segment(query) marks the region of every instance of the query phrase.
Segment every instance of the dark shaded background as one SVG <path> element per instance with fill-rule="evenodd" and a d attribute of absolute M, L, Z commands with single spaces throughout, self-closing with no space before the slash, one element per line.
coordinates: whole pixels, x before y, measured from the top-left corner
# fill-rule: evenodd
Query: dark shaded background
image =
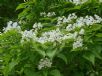
<path fill-rule="evenodd" d="M 16 20 L 17 18 L 18 11 L 15 10 L 18 5 L 19 4 L 25 1 L 21 0 L 0 0 L 0 29 L 1 29 L 6 25 L 7 21 L 12 20 Z"/>

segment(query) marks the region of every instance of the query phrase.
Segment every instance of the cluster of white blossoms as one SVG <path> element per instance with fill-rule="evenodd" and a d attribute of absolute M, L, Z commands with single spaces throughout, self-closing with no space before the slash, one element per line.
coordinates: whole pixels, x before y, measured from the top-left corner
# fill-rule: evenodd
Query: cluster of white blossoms
<path fill-rule="evenodd" d="M 26 30 L 21 32 L 22 36 L 21 43 L 23 43 L 25 41 L 30 41 L 32 38 L 32 40 L 36 40 L 36 35 L 34 31 L 33 33 L 33 30 L 28 31 Z"/>
<path fill-rule="evenodd" d="M 41 29 L 43 27 L 41 23 L 35 23 L 33 26 L 34 29 Z"/>
<path fill-rule="evenodd" d="M 45 13 L 47 12 L 42 12 L 41 11 L 40 16 L 47 17 L 52 17 L 56 15 L 56 13 L 55 12 L 51 12 Z"/>
<path fill-rule="evenodd" d="M 61 41 L 69 39 L 73 39 L 74 43 L 73 41 L 73 49 L 80 47 L 78 46 L 82 47 L 83 43 L 83 39 L 81 39 L 85 32 L 84 27 L 89 26 L 90 24 L 90 26 L 96 23 L 98 23 L 102 22 L 102 18 L 97 15 L 92 16 L 94 17 L 91 16 L 79 17 L 79 19 L 75 13 L 71 13 L 73 14 L 69 14 L 67 18 L 63 16 L 64 17 L 58 17 L 56 28 L 55 30 L 51 30 L 47 31 L 41 33 L 40 37 L 37 37 L 37 35 L 40 29 L 44 29 L 42 27 L 44 26 L 40 23 L 36 23 L 33 25 L 33 29 L 29 30 L 21 31 L 20 32 L 22 35 L 21 43 L 25 42 L 23 41 L 28 41 L 32 40 L 43 44 L 47 42 L 60 42 L 61 44 Z M 6 31 L 13 29 L 21 30 L 20 26 L 18 26 L 17 22 L 14 22 L 14 23 L 11 21 L 9 21 L 7 26 L 8 27 L 4 28 L 4 32 L 8 32 Z M 61 29 L 60 29 L 59 26 L 61 26 L 66 27 Z M 77 30 L 77 31 L 74 29 L 78 28 L 81 30 Z M 62 30 L 66 31 L 68 33 L 64 33 Z M 66 26 L 62 25 L 65 24 L 66 24 Z"/>
<path fill-rule="evenodd" d="M 64 23 L 70 23 L 73 19 L 77 19 L 77 15 L 76 17 L 75 13 L 71 13 L 73 14 L 69 14 L 68 17 L 62 16 L 63 17 L 58 17 L 57 24 L 56 26 L 60 26 Z"/>
<path fill-rule="evenodd" d="M 84 39 L 83 38 L 85 34 L 85 27 L 90 26 L 92 26 L 97 23 L 101 23 L 102 22 L 102 18 L 97 15 L 92 16 L 78 17 L 77 16 L 75 13 L 71 13 L 73 14 L 69 14 L 68 17 L 58 17 L 57 23 L 55 27 L 57 27 L 53 30 L 51 30 L 40 33 L 40 36 L 38 36 L 39 31 L 43 29 L 44 28 L 42 24 L 40 23 L 36 23 L 33 25 L 33 29 L 29 30 L 22 31 L 20 26 L 16 23 L 18 22 L 14 22 L 14 23 L 11 21 L 10 20 L 7 24 L 7 27 L 3 29 L 5 34 L 5 32 L 7 32 L 12 29 L 16 29 L 19 30 L 19 31 L 21 34 L 22 35 L 21 42 L 22 43 L 26 41 L 31 41 L 31 40 L 35 42 L 39 42 L 39 43 L 43 44 L 47 42 L 52 42 L 50 43 L 58 42 L 60 43 L 65 40 L 69 40 L 69 42 L 71 38 L 72 40 L 70 41 L 73 41 L 71 45 L 72 45 L 72 49 L 75 50 L 75 49 L 83 47 L 84 43 L 83 45 L 84 41 L 83 43 Z M 42 59 L 39 62 L 38 69 L 41 70 L 42 68 L 51 67 L 52 63 L 50 59 L 46 58 Z M 78 30 L 75 29 L 79 28 L 78 29 Z"/>
<path fill-rule="evenodd" d="M 25 42 L 23 41 L 28 41 L 32 40 L 43 44 L 47 42 L 58 42 L 60 43 L 64 40 L 73 39 L 74 42 L 72 43 L 73 45 L 73 49 L 79 48 L 79 46 L 82 47 L 83 43 L 83 39 L 81 39 L 85 32 L 85 31 L 84 27 L 89 26 L 90 24 L 90 26 L 96 23 L 98 23 L 102 22 L 102 18 L 97 15 L 92 16 L 94 17 L 91 16 L 79 17 L 79 19 L 75 13 L 71 13 L 73 14 L 69 14 L 67 18 L 63 16 L 64 17 L 58 17 L 56 28 L 55 30 L 51 30 L 43 32 L 41 34 L 38 38 L 37 35 L 42 28 L 44 26 L 40 23 L 36 23 L 33 25 L 33 29 L 29 30 L 21 31 L 20 32 L 22 36 L 21 43 Z M 14 23 L 11 21 L 9 21 L 7 26 L 8 27 L 4 28 L 4 32 L 8 32 L 6 31 L 13 29 L 21 30 L 20 26 L 18 26 L 17 22 L 14 22 Z M 60 28 L 59 26 L 63 26 L 65 28 Z M 80 29 L 76 31 L 75 29 L 78 28 Z M 62 32 L 65 31 L 66 31 L 66 33 Z"/>
<path fill-rule="evenodd" d="M 39 39 L 38 37 L 38 42 L 43 43 L 49 42 L 53 42 L 58 41 L 59 42 L 63 36 L 63 35 L 59 29 L 55 29 L 57 30 L 53 30 L 46 32 L 45 31 Z"/>
<path fill-rule="evenodd" d="M 68 26 L 66 28 L 67 31 L 72 31 L 76 28 L 81 28 L 85 26 L 93 25 L 93 24 L 102 22 L 102 18 L 97 15 L 94 15 L 94 17 L 90 16 L 82 17 L 77 18 L 75 23 L 71 24 L 68 24 Z"/>
<path fill-rule="evenodd" d="M 7 24 L 7 27 L 2 30 L 5 32 L 6 32 L 12 29 L 16 29 L 20 32 L 21 31 L 21 27 L 17 25 L 19 24 L 16 22 L 9 21 Z"/>
<path fill-rule="evenodd" d="M 33 25 L 33 29 L 29 30 L 30 31 L 26 30 L 21 32 L 22 36 L 21 43 L 23 43 L 25 41 L 31 41 L 29 40 L 37 41 L 38 40 L 36 34 L 37 34 L 39 29 L 43 29 L 41 28 L 43 27 L 41 23 L 36 23 Z"/>
<path fill-rule="evenodd" d="M 75 49 L 79 48 L 83 46 L 83 39 L 80 37 L 82 36 L 78 36 L 75 40 L 73 44 L 73 49 Z"/>
<path fill-rule="evenodd" d="M 43 68 L 48 68 L 46 67 L 50 68 L 52 65 L 52 64 L 51 60 L 47 58 L 42 58 L 44 59 L 40 59 L 38 67 L 39 71 L 40 70 Z"/>
<path fill-rule="evenodd" d="M 67 0 L 70 2 L 74 3 L 75 5 L 79 5 L 84 3 L 88 1 L 89 0 Z"/>
<path fill-rule="evenodd" d="M 35 33 L 39 32 L 37 31 L 41 29 L 42 29 L 43 25 L 40 23 L 35 23 L 34 25 L 33 23 L 33 28 Z"/>
<path fill-rule="evenodd" d="M 67 1 L 71 2 L 76 5 L 80 5 L 85 3 L 89 1 L 87 0 L 69 0 Z M 102 2 L 102 0 L 98 0 L 96 1 Z"/>

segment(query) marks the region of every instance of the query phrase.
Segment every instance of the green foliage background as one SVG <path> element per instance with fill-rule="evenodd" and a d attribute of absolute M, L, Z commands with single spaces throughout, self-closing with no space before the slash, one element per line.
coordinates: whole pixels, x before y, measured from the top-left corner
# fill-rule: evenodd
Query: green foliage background
<path fill-rule="evenodd" d="M 57 45 L 57 49 L 54 49 L 55 45 L 51 47 L 52 44 L 40 45 L 42 44 L 35 43 L 29 42 L 31 43 L 26 43 L 23 45 L 22 45 L 19 43 L 21 38 L 20 34 L 17 31 L 13 30 L 7 33 L 6 33 L 2 36 L 0 36 L 0 52 L 2 56 L 4 61 L 2 65 L 6 67 L 0 72 L 5 76 L 102 76 L 102 24 L 97 24 L 93 27 L 92 27 L 86 32 L 85 39 L 86 46 L 88 46 L 88 50 L 86 50 L 70 51 L 71 48 L 68 42 L 62 42 L 65 44 Z M 56 19 L 59 16 L 66 16 L 71 13 L 75 12 L 79 17 L 81 16 L 92 15 L 96 14 L 102 17 L 102 3 L 100 3 L 96 0 L 90 0 L 86 3 L 82 5 L 79 5 L 77 6 L 69 2 L 65 2 L 68 0 L 30 0 L 24 3 L 18 4 L 23 1 L 17 1 L 13 0 L 11 4 L 11 1 L 3 0 L 0 5 L 1 6 L 0 10 L 2 10 L 2 12 L 0 12 L 0 27 L 4 26 L 6 21 L 11 20 L 17 20 L 17 14 L 18 16 L 18 20 L 22 22 L 21 26 L 22 26 L 23 29 L 31 29 L 32 25 L 36 22 L 42 22 L 48 30 L 54 27 L 51 26 L 54 25 L 55 25 Z M 39 59 L 43 57 L 45 50 L 49 57 L 53 58 L 53 67 L 50 69 L 44 69 L 40 71 L 36 68 L 38 63 Z M 40 17 L 40 12 L 45 12 L 43 11 L 48 12 L 52 11 L 56 12 L 57 15 L 56 16 L 51 18 L 45 17 L 46 18 Z M 57 50 L 58 52 L 61 51 L 60 53 L 52 54 Z M 15 7 L 19 4 L 19 5 L 15 10 Z M 20 11 L 20 12 L 18 15 L 17 12 Z M 13 8 L 12 5 L 15 5 Z M 7 11 L 5 14 L 5 10 Z M 10 4 L 8 3 L 9 1 L 10 3 Z"/>
<path fill-rule="evenodd" d="M 19 4 L 23 2 L 23 0 L 0 0 L 0 29 L 5 26 L 6 26 L 6 23 L 10 20 L 14 20 L 12 21 L 17 20 L 17 14 L 20 13 L 15 10 L 18 5 Z"/>

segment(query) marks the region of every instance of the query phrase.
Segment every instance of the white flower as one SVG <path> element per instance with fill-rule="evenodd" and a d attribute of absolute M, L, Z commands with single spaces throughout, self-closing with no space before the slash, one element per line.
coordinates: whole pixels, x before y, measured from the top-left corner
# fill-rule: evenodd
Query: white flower
<path fill-rule="evenodd" d="M 69 39 L 73 39 L 73 34 L 71 33 L 69 33 L 63 36 L 63 40 Z"/>
<path fill-rule="evenodd" d="M 63 23 L 67 23 L 68 21 L 67 17 L 66 19 L 65 17 L 63 20 Z"/>
<path fill-rule="evenodd" d="M 38 29 L 41 29 L 43 27 L 41 23 L 38 23 Z"/>
<path fill-rule="evenodd" d="M 37 42 L 38 42 L 43 44 L 47 42 L 47 37 L 39 37 L 41 38 L 37 38 Z"/>
<path fill-rule="evenodd" d="M 6 23 L 8 24 L 6 25 L 10 26 L 14 23 L 11 21 L 10 21 Z"/>
<path fill-rule="evenodd" d="M 82 17 L 79 18 L 75 21 L 77 22 L 73 24 L 74 26 L 79 28 L 85 25 L 84 20 L 84 18 Z"/>
<path fill-rule="evenodd" d="M 47 16 L 50 17 L 57 15 L 54 13 L 56 12 L 48 12 Z"/>
<path fill-rule="evenodd" d="M 95 23 L 95 19 L 91 16 L 86 16 L 84 20 L 85 20 L 86 25 L 89 25 L 87 26 L 92 25 Z"/>
<path fill-rule="evenodd" d="M 35 23 L 33 26 L 33 27 L 35 30 L 40 29 L 44 26 L 40 23 Z"/>
<path fill-rule="evenodd" d="M 40 16 L 49 17 L 55 16 L 57 14 L 55 12 L 51 12 L 45 13 L 46 12 L 42 12 L 41 11 Z"/>
<path fill-rule="evenodd" d="M 68 20 L 76 19 L 77 17 L 75 13 L 70 14 L 68 16 Z"/>
<path fill-rule="evenodd" d="M 24 2 L 30 1 L 28 0 L 24 0 Z"/>
<path fill-rule="evenodd" d="M 73 39 L 76 39 L 78 35 L 78 32 L 75 31 L 73 34 Z"/>
<path fill-rule="evenodd" d="M 43 43 L 44 42 L 53 42 L 57 41 L 60 42 L 62 38 L 63 34 L 61 33 L 59 29 L 55 29 L 57 30 L 53 30 L 46 32 L 45 31 L 42 35 L 40 39 L 39 37 L 40 41 L 38 39 L 39 43 L 41 41 L 42 42 L 41 38 L 42 39 L 44 39 Z"/>
<path fill-rule="evenodd" d="M 82 29 L 79 31 L 79 34 L 84 35 L 85 31 L 86 30 Z"/>
<path fill-rule="evenodd" d="M 51 60 L 47 58 L 44 58 L 39 61 L 38 69 L 41 70 L 43 68 L 50 68 L 52 64 Z"/>
<path fill-rule="evenodd" d="M 19 24 L 16 22 L 12 23 L 14 22 L 10 21 L 7 23 L 7 27 L 2 30 L 5 32 L 6 32 L 10 30 L 15 29 L 19 31 L 20 32 L 21 31 L 21 27 L 17 25 Z"/>
<path fill-rule="evenodd" d="M 34 29 L 38 27 L 37 23 L 36 22 L 33 26 Z"/>
<path fill-rule="evenodd" d="M 69 14 L 68 17 L 62 16 L 63 17 L 58 17 L 57 24 L 56 26 L 61 26 L 61 24 L 66 23 L 71 23 L 69 22 L 74 21 L 72 20 L 77 18 L 78 17 L 74 14 L 76 13 L 71 13 L 73 14 Z"/>
<path fill-rule="evenodd" d="M 26 41 L 30 41 L 32 38 L 32 40 L 36 40 L 36 35 L 32 30 L 28 31 L 26 30 L 20 34 L 22 34 L 22 36 L 21 43 L 25 41 L 26 39 Z"/>
<path fill-rule="evenodd" d="M 83 46 L 83 39 L 80 37 L 79 36 L 73 44 L 73 49 L 76 49 Z"/>
<path fill-rule="evenodd" d="M 98 23 L 102 22 L 102 18 L 95 14 L 94 16 L 96 20 L 96 23 Z"/>
<path fill-rule="evenodd" d="M 46 17 L 46 13 L 45 12 L 41 12 L 40 15 L 41 16 L 42 16 Z"/>
<path fill-rule="evenodd" d="M 63 18 L 63 17 L 58 17 L 57 21 L 57 25 L 55 26 L 61 26 Z M 66 17 L 64 17 L 64 18 L 65 18 Z"/>
<path fill-rule="evenodd" d="M 15 28 L 19 25 L 17 24 L 19 23 L 15 22 L 11 25 Z"/>
<path fill-rule="evenodd" d="M 84 3 L 88 1 L 89 0 L 69 0 L 69 2 L 71 2 L 75 4 L 75 5 L 79 5 Z"/>
<path fill-rule="evenodd" d="M 62 17 L 58 17 L 58 20 L 56 21 L 62 21 L 64 19 Z"/>
<path fill-rule="evenodd" d="M 66 26 L 66 31 L 72 31 L 74 28 L 72 24 L 68 24 L 67 28 Z"/>

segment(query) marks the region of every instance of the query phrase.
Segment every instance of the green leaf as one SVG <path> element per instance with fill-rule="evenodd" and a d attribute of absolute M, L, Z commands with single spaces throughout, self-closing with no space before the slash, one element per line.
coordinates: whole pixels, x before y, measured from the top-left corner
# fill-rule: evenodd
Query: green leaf
<path fill-rule="evenodd" d="M 61 59 L 67 64 L 68 60 L 67 62 L 67 59 L 65 55 L 60 53 L 60 55 L 59 53 L 57 57 L 59 57 Z"/>
<path fill-rule="evenodd" d="M 83 56 L 83 57 L 89 61 L 94 65 L 95 63 L 95 55 L 91 53 L 88 53 Z"/>
<path fill-rule="evenodd" d="M 102 59 L 102 56 L 100 56 L 102 49 L 102 47 L 98 45 L 96 46 L 95 47 L 92 52 L 95 56 L 96 57 L 100 59 Z"/>
<path fill-rule="evenodd" d="M 99 33 L 95 35 L 98 37 L 102 37 L 102 33 Z"/>
<path fill-rule="evenodd" d="M 62 76 L 59 70 L 55 69 L 56 70 L 52 70 L 50 73 L 51 76 Z"/>
<path fill-rule="evenodd" d="M 22 3 L 17 6 L 16 10 L 22 9 L 26 7 L 27 5 L 27 1 L 26 3 Z"/>
<path fill-rule="evenodd" d="M 5 65 L 4 72 L 4 76 L 8 76 L 9 74 L 12 70 L 18 63 L 18 60 L 13 60 L 13 61 L 6 66 Z"/>
<path fill-rule="evenodd" d="M 39 72 L 36 72 L 30 69 L 25 69 L 24 72 L 26 76 L 41 76 Z"/>
<path fill-rule="evenodd" d="M 98 24 L 94 24 L 91 28 L 91 30 L 96 31 L 96 30 L 100 30 L 102 27 L 102 25 Z"/>
<path fill-rule="evenodd" d="M 47 56 L 51 58 L 52 58 L 56 55 L 56 51 L 58 50 L 48 50 L 46 53 Z"/>

